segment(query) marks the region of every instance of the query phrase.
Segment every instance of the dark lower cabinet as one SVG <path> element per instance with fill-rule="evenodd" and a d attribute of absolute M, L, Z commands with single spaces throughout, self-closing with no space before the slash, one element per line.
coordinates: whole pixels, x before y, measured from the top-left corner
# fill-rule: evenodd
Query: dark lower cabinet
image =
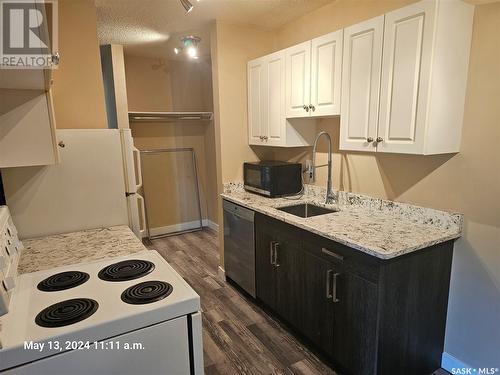
<path fill-rule="evenodd" d="M 343 374 L 429 374 L 440 367 L 440 358 L 444 343 L 444 333 L 453 243 L 451 242 L 387 261 L 373 257 L 261 214 L 255 214 L 256 247 L 256 287 L 257 299 L 273 311 L 331 361 L 337 371 Z"/>
<path fill-rule="evenodd" d="M 333 350 L 330 354 L 336 362 L 353 374 L 376 374 L 376 347 L 377 301 L 378 292 L 376 284 L 365 280 L 351 273 L 347 272 L 340 275 L 339 300 L 335 305 L 334 324 L 334 341 Z"/>

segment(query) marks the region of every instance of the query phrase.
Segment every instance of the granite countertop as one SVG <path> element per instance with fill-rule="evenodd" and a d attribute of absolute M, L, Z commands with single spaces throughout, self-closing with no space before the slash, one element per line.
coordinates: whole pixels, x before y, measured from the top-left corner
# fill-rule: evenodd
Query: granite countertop
<path fill-rule="evenodd" d="M 389 259 L 440 243 L 461 237 L 463 218 L 461 214 L 447 212 L 345 192 L 339 192 L 338 204 L 324 205 L 325 189 L 312 185 L 305 185 L 304 194 L 298 198 L 268 198 L 252 193 L 246 192 L 241 183 L 230 183 L 224 185 L 224 191 L 222 197 L 227 200 L 327 238 L 382 259 Z M 307 218 L 303 218 L 275 209 L 277 208 L 306 202 L 337 209 L 338 212 Z"/>
<path fill-rule="evenodd" d="M 87 230 L 32 239 L 23 240 L 24 249 L 22 253 L 18 267 L 18 273 L 21 274 L 44 270 L 56 267 L 92 261 L 135 253 L 140 251 L 147 250 L 138 238 L 133 233 L 128 226 L 115 226 L 115 227 Z"/>

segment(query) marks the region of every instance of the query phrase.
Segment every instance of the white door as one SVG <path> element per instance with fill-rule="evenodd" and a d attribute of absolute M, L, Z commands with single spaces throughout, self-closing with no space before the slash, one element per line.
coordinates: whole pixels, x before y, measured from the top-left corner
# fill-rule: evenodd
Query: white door
<path fill-rule="evenodd" d="M 384 45 L 379 125 L 378 135 L 380 139 L 377 146 L 378 151 L 387 152 L 412 153 L 423 153 L 427 104 L 432 46 L 432 38 L 434 23 L 434 2 L 420 2 L 386 14 L 385 21 Z"/>
<path fill-rule="evenodd" d="M 365 151 L 375 151 L 374 142 L 377 136 L 377 129 L 382 51 L 384 17 L 383 15 L 344 29 L 342 77 L 342 92 L 340 134 L 340 149 L 344 150 Z"/>
<path fill-rule="evenodd" d="M 265 68 L 264 72 L 265 78 L 264 88 L 268 91 L 264 94 L 267 99 L 267 110 L 265 114 L 266 118 L 264 122 L 265 126 L 261 126 L 263 137 L 264 135 L 263 144 L 273 146 L 281 146 L 285 141 L 285 133 L 286 121 L 284 113 L 285 107 L 285 51 L 280 51 L 266 56 Z"/>
<path fill-rule="evenodd" d="M 311 55 L 311 101 L 310 116 L 332 116 L 340 114 L 341 79 L 343 30 L 341 30 L 316 38 L 312 40 Z"/>
<path fill-rule="evenodd" d="M 311 40 L 292 47 L 286 49 L 286 118 L 309 117 L 310 95 L 310 82 L 311 78 L 310 74 L 311 56 Z"/>
<path fill-rule="evenodd" d="M 248 63 L 247 70 L 248 100 L 248 120 L 249 142 L 250 145 L 262 145 L 264 133 L 267 132 L 267 125 L 264 121 L 268 120 L 266 115 L 265 117 L 265 107 L 267 107 L 266 88 L 264 87 L 265 61 L 265 57 L 253 60 Z"/>

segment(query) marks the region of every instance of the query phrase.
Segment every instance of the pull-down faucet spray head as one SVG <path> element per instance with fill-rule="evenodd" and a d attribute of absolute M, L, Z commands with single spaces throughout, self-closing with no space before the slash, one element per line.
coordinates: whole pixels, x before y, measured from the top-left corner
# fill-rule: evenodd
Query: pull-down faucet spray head
<path fill-rule="evenodd" d="M 316 166 L 316 155 L 317 145 L 319 138 L 323 135 L 327 137 L 328 143 L 328 161 L 327 168 L 328 166 L 327 187 L 326 194 L 325 203 L 331 203 L 337 200 L 337 195 L 333 191 L 332 186 L 332 141 L 330 135 L 325 131 L 321 131 L 316 137 L 313 145 L 312 166 L 310 172 L 310 181 L 315 183 L 316 177 L 316 168 L 324 166 Z"/>

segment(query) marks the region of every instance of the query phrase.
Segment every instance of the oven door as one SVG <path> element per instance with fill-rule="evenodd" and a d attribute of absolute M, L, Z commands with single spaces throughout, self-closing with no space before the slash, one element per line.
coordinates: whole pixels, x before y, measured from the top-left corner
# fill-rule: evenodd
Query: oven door
<path fill-rule="evenodd" d="M 97 343 L 91 343 L 90 349 L 77 349 L 64 352 L 5 371 L 1 375 L 75 374 L 79 375 L 98 374 L 135 375 L 140 374 L 192 374 L 190 360 L 188 316 L 184 316 L 167 321 L 105 340 Z M 199 369 L 193 373 L 197 375 L 201 373 Z M 127 343 L 130 349 L 124 348 Z"/>

